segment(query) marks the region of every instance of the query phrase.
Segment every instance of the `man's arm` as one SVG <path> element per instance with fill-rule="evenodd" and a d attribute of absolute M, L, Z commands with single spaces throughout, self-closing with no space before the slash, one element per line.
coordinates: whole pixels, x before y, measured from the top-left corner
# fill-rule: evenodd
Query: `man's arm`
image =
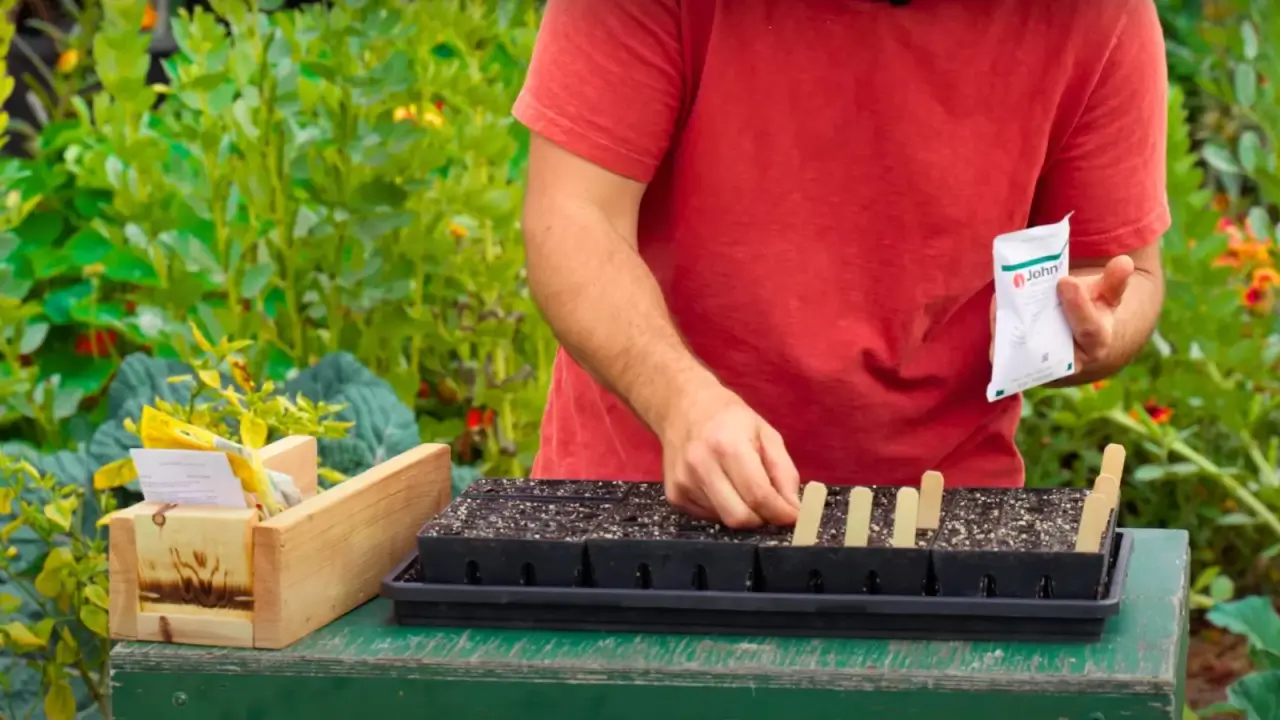
<path fill-rule="evenodd" d="M 535 134 L 531 140 L 523 221 L 530 291 L 563 347 L 586 371 L 630 405 L 663 442 L 666 491 L 671 502 L 695 514 L 736 527 L 757 526 L 765 522 L 788 526 L 795 521 L 799 477 L 783 446 L 781 437 L 698 361 L 682 341 L 655 279 L 637 251 L 637 216 L 646 185 L 605 170 Z"/>
<path fill-rule="evenodd" d="M 1114 258 L 1088 259 L 1072 263 L 1071 274 L 1060 283 L 1059 289 L 1064 311 L 1075 335 L 1078 372 L 1056 383 L 1058 387 L 1090 383 L 1113 375 L 1131 362 L 1152 335 L 1159 318 L 1164 296 L 1164 280 L 1159 241 Z"/>
<path fill-rule="evenodd" d="M 650 428 L 662 428 L 676 398 L 689 394 L 692 389 L 716 382 L 710 372 L 698 362 L 680 338 L 655 279 L 638 253 L 636 232 L 639 207 L 646 185 L 614 174 L 577 157 L 536 134 L 531 137 L 529 169 L 523 219 L 529 281 L 532 294 L 565 349 L 584 370 L 625 401 Z"/>

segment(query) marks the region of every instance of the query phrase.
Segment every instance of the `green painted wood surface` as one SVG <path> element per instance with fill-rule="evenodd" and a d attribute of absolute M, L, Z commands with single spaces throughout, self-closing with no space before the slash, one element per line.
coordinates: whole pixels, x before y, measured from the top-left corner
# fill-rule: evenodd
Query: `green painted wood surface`
<path fill-rule="evenodd" d="M 798 712 L 825 719 L 1019 718 L 1057 720 L 1150 720 L 1181 717 L 1187 630 L 1188 551 L 1186 532 L 1134 530 L 1135 548 L 1122 609 L 1099 642 L 1087 644 L 901 641 L 403 628 L 389 622 L 389 604 L 377 599 L 283 651 L 258 651 L 140 643 L 119 643 L 112 653 L 113 705 L 116 720 L 254 718 L 437 717 L 451 720 L 527 718 L 649 720 L 791 718 Z"/>

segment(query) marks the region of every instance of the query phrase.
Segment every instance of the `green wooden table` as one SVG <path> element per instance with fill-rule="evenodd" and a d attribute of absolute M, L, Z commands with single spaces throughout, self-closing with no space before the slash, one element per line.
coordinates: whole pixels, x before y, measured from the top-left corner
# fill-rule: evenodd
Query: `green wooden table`
<path fill-rule="evenodd" d="M 1183 531 L 1134 530 L 1135 546 L 1123 606 L 1101 641 L 1089 644 L 1020 644 L 981 642 L 936 642 L 403 628 L 390 623 L 390 604 L 376 599 L 283 651 L 258 651 L 126 642 L 116 646 L 111 656 L 114 715 L 117 720 L 269 718 L 419 718 L 513 720 L 517 718 L 643 720 L 939 719 L 1134 720 L 1181 718 L 1187 637 L 1188 539 Z"/>

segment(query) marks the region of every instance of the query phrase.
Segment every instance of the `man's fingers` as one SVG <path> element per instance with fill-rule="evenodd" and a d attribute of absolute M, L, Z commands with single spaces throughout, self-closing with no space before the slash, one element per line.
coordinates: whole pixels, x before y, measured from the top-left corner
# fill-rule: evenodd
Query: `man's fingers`
<path fill-rule="evenodd" d="M 788 503 L 798 510 L 800 503 L 800 475 L 791 458 L 779 433 L 771 427 L 765 426 L 760 431 L 761 460 L 774 488 L 779 492 Z"/>
<path fill-rule="evenodd" d="M 1099 301 L 1103 302 L 1112 307 L 1119 305 L 1127 288 L 1128 283 L 1135 270 L 1134 262 L 1128 255 L 1122 255 L 1114 258 L 1106 265 L 1102 274 L 1098 279 L 1094 291 L 1095 298 Z"/>
<path fill-rule="evenodd" d="M 700 452 L 689 458 L 691 469 L 698 475 L 695 483 L 704 494 L 722 524 L 735 529 L 744 529 L 758 527 L 764 524 L 764 520 L 746 503 L 722 468 L 718 457 L 710 452 Z"/>
<path fill-rule="evenodd" d="M 795 523 L 797 511 L 780 493 L 773 485 L 753 437 L 750 441 L 743 441 L 719 456 L 724 470 L 738 495 L 755 514 L 770 524 L 785 526 Z"/>
<path fill-rule="evenodd" d="M 1068 276 L 1061 280 L 1058 287 L 1063 311 L 1076 342 L 1086 354 L 1090 354 L 1098 347 L 1106 341 L 1106 330 L 1104 316 L 1095 306 L 1083 284 L 1079 278 Z"/>

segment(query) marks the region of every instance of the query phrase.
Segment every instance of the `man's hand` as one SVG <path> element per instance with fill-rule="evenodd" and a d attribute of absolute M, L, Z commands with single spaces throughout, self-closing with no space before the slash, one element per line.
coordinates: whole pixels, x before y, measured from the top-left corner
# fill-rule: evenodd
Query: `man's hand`
<path fill-rule="evenodd" d="M 1109 259 L 1100 274 L 1077 276 L 1068 275 L 1059 280 L 1058 291 L 1063 311 L 1075 339 L 1076 368 L 1085 369 L 1108 364 L 1117 355 L 1113 349 L 1117 311 L 1120 306 L 1135 270 L 1134 261 L 1126 254 Z"/>
<path fill-rule="evenodd" d="M 1110 376 L 1130 362 L 1152 334 L 1163 302 L 1164 282 L 1158 241 L 1127 255 L 1120 255 L 1101 261 L 1087 260 L 1073 267 L 1069 275 L 1060 279 L 1057 287 L 1062 307 L 1075 341 L 1075 373 L 1048 385 L 1054 387 L 1085 384 Z M 989 349 L 989 359 L 993 357 L 996 309 L 994 296 L 990 306 L 990 324 L 992 339 Z"/>
<path fill-rule="evenodd" d="M 722 386 L 709 384 L 685 396 L 680 407 L 659 430 L 664 453 L 664 480 L 667 498 L 672 505 L 696 517 L 719 522 L 737 530 L 769 524 L 788 526 L 796 522 L 799 504 L 799 475 L 784 446 L 781 436 L 735 394 Z"/>

